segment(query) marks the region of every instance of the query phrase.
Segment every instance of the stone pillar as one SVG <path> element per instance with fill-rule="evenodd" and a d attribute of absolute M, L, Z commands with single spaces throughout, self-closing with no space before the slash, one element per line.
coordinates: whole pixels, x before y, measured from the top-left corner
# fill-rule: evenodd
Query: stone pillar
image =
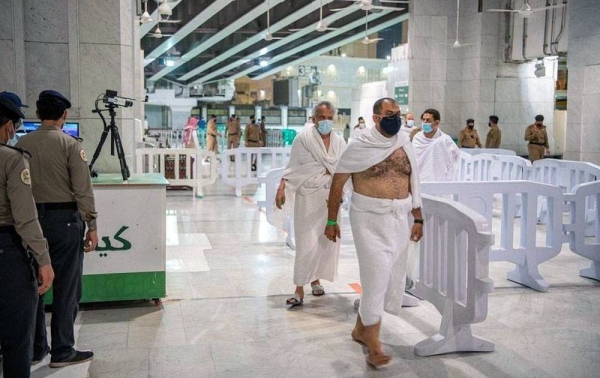
<path fill-rule="evenodd" d="M 73 105 L 69 112 L 69 120 L 80 122 L 81 133 L 88 156 L 92 156 L 103 130 L 101 122 L 97 115 L 91 113 L 97 96 L 109 89 L 118 91 L 120 96 L 138 97 L 140 87 L 136 90 L 134 77 L 135 65 L 134 51 L 139 51 L 139 41 L 134 39 L 134 18 L 131 0 L 82 1 L 76 0 L 0 0 L 0 49 L 2 53 L 0 59 L 0 81 L 2 89 L 18 93 L 30 107 L 26 112 L 27 119 L 35 119 L 35 103 L 41 91 L 47 89 L 57 90 L 69 98 Z M 133 108 L 119 109 L 117 121 L 128 163 L 132 165 L 134 116 L 142 117 L 138 105 L 136 113 Z M 99 172 L 120 172 L 118 158 L 110 156 L 108 142 L 95 166 Z"/>
<path fill-rule="evenodd" d="M 591 0 L 579 0 L 569 2 L 568 45 L 569 52 L 568 56 L 567 127 L 565 159 L 580 160 L 600 164 L 600 149 L 597 144 L 600 139 L 600 129 L 598 125 L 600 121 L 600 25 L 598 21 L 600 14 L 597 1 Z"/>

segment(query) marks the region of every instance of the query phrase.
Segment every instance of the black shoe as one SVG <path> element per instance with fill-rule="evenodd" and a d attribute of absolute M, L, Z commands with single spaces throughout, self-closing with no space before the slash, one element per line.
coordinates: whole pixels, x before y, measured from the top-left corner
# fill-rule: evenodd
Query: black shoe
<path fill-rule="evenodd" d="M 43 360 L 45 359 L 49 352 L 50 348 L 48 346 L 41 355 L 34 355 L 32 362 L 32 365 L 35 365 L 39 363 Z"/>
<path fill-rule="evenodd" d="M 51 359 L 49 366 L 51 368 L 58 368 L 86 362 L 92 360 L 94 355 L 92 351 L 76 351 L 75 355 L 69 358 L 59 361 L 55 361 Z"/>

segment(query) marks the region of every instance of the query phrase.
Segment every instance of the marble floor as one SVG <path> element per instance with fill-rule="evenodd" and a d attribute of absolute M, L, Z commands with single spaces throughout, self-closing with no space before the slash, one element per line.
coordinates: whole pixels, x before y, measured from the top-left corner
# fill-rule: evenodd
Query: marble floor
<path fill-rule="evenodd" d="M 90 363 L 56 370 L 47 368 L 48 358 L 34 368 L 34 377 L 327 377 L 600 377 L 600 283 L 578 276 L 578 269 L 589 264 L 585 259 L 571 253 L 566 246 L 558 257 L 542 265 L 540 269 L 551 285 L 548 293 L 539 293 L 505 280 L 512 264 L 492 263 L 490 270 L 496 288 L 489 298 L 489 315 L 485 321 L 472 327 L 475 334 L 496 342 L 496 352 L 454 354 L 424 358 L 413 355 L 413 345 L 437 332 L 441 317 L 431 304 L 422 301 L 418 307 L 406 308 L 401 317 L 384 315 L 382 333 L 384 349 L 393 356 L 392 364 L 378 370 L 369 369 L 364 362 L 364 349 L 349 338 L 356 316 L 352 303 L 358 296 L 349 284 L 358 283 L 357 262 L 347 218 L 342 231 L 342 247 L 338 280 L 334 283 L 323 282 L 328 295 L 317 298 L 307 295 L 304 306 L 289 310 L 284 304 L 286 297 L 293 292 L 292 277 L 294 254 L 284 243 L 286 233 L 266 223 L 264 212 L 257 209 L 256 201 L 265 195 L 258 187 L 246 187 L 243 198 L 234 198 L 232 189 L 220 183 L 207 188 L 203 199 L 194 199 L 190 192 L 167 192 L 167 296 L 160 306 L 142 303 L 86 307 L 77 319 L 77 348 L 94 349 L 95 359 Z"/>

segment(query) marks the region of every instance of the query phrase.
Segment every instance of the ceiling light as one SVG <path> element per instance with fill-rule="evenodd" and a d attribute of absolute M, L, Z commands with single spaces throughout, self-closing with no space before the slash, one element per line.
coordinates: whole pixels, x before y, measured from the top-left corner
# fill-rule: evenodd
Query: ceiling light
<path fill-rule="evenodd" d="M 264 60 L 260 60 L 259 65 L 262 67 L 264 67 L 268 66 L 269 62 L 268 64 L 268 61 Z"/>
<path fill-rule="evenodd" d="M 262 48 L 260 51 L 260 55 L 263 55 L 267 53 L 268 52 L 268 48 L 266 47 Z"/>
<path fill-rule="evenodd" d="M 387 60 L 391 60 L 391 58 L 389 55 L 387 56 L 386 57 Z"/>
<path fill-rule="evenodd" d="M 342 53 L 341 56 L 342 57 L 346 58 L 345 57 L 347 56 L 346 53 Z"/>
<path fill-rule="evenodd" d="M 165 65 L 168 67 L 173 67 L 175 65 L 175 61 L 171 59 L 167 59 L 166 61 L 165 59 Z"/>

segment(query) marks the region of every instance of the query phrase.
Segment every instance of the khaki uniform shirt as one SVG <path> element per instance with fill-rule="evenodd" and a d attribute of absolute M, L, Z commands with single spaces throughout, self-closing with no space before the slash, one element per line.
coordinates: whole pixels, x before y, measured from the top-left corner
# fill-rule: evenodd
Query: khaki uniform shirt
<path fill-rule="evenodd" d="M 231 121 L 231 119 L 227 124 L 227 135 L 230 136 L 235 136 L 239 137 L 241 132 L 241 128 L 238 122 L 235 120 Z"/>
<path fill-rule="evenodd" d="M 259 124 L 247 124 L 245 130 L 245 147 L 261 147 L 261 132 Z"/>
<path fill-rule="evenodd" d="M 533 123 L 526 128 L 525 135 L 525 140 L 532 144 L 537 145 L 543 146 L 548 149 L 549 147 L 548 134 L 547 136 L 546 126 L 542 126 L 541 128 L 537 128 Z"/>
<path fill-rule="evenodd" d="M 22 152 L 16 149 L 0 144 L 0 226 L 14 226 L 25 245 L 29 246 L 38 264 L 42 266 L 50 263 L 47 240 L 43 236 L 42 230 L 38 220 L 38 216 L 31 188 L 31 177 L 28 163 Z"/>
<path fill-rule="evenodd" d="M 458 147 L 473 148 L 477 145 L 480 149 L 482 147 L 477 131 L 473 128 L 472 130 L 467 127 L 463 128 L 465 129 L 460 130 L 458 140 Z"/>
<path fill-rule="evenodd" d="M 492 125 L 494 126 L 491 126 L 488 133 L 486 137 L 486 148 L 499 148 L 501 143 L 501 131 L 498 127 L 497 125 Z"/>
<path fill-rule="evenodd" d="M 42 125 L 38 130 L 23 136 L 18 141 L 18 146 L 28 151 L 32 154 L 30 162 L 32 177 L 32 186 L 35 203 L 55 203 L 76 202 L 79 211 L 91 232 L 97 230 L 96 221 L 97 215 L 94 196 L 87 159 L 81 140 L 71 137 L 55 127 Z"/>
<path fill-rule="evenodd" d="M 217 122 L 211 119 L 208 123 L 207 126 L 207 139 L 210 135 L 211 136 L 215 138 L 218 136 L 218 131 L 216 123 Z"/>

